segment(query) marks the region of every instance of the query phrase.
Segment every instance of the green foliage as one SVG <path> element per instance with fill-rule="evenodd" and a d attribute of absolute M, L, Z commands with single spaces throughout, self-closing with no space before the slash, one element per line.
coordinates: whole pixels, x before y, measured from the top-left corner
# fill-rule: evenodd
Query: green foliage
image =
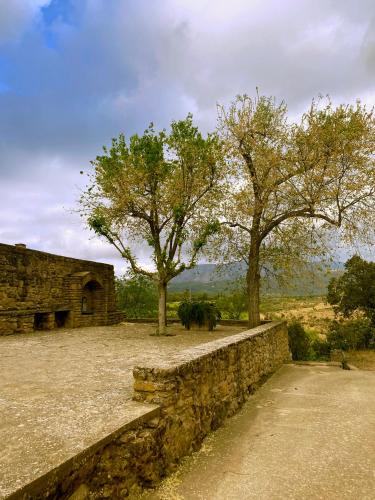
<path fill-rule="evenodd" d="M 249 294 L 259 297 L 260 271 L 262 265 L 269 263 L 271 272 L 284 268 L 293 270 L 309 256 L 317 257 L 325 254 L 325 237 L 330 228 L 340 228 L 340 235 L 347 240 L 372 239 L 375 208 L 375 115 L 358 101 L 354 106 L 347 105 L 333 106 L 329 99 L 314 100 L 298 124 L 288 119 L 286 103 L 277 104 L 274 99 L 257 95 L 254 99 L 245 95 L 237 97 L 229 107 L 219 106 L 219 132 L 225 143 L 231 177 L 226 195 L 223 199 L 222 218 L 227 230 L 223 229 L 224 244 L 219 240 L 219 255 L 232 259 L 245 260 L 248 266 L 247 278 Z M 258 300 L 249 301 L 249 323 L 255 327 L 259 323 Z"/>
<path fill-rule="evenodd" d="M 210 238 L 218 231 L 220 226 L 212 213 L 212 207 L 222 192 L 223 176 L 222 145 L 216 134 L 208 134 L 205 138 L 194 125 L 191 113 L 184 120 L 172 121 L 170 131 L 157 132 L 152 125 L 141 135 L 135 134 L 128 141 L 122 134 L 92 162 L 93 172 L 90 177 L 91 183 L 81 197 L 81 215 L 85 217 L 91 230 L 112 244 L 129 265 L 134 273 L 151 278 L 158 282 L 161 301 L 165 299 L 165 287 L 170 280 L 185 270 L 194 267 L 200 254 Z M 151 250 L 150 260 L 153 268 L 140 266 L 134 251 L 140 241 L 147 242 Z M 165 332 L 164 307 L 159 307 L 159 332 Z"/>
<path fill-rule="evenodd" d="M 319 337 L 313 332 L 307 331 L 299 321 L 295 320 L 288 325 L 289 346 L 292 353 L 293 360 L 304 360 L 325 359 L 329 358 L 330 350 L 341 350 L 345 351 L 370 348 L 375 346 L 375 329 L 367 318 L 342 321 L 331 321 L 328 326 L 328 330 L 326 336 L 326 341 Z"/>
<path fill-rule="evenodd" d="M 331 348 L 329 343 L 327 341 L 317 337 L 312 340 L 311 346 L 311 350 L 313 354 L 314 358 L 320 360 L 329 358 Z"/>
<path fill-rule="evenodd" d="M 168 301 L 166 305 L 166 308 L 167 318 L 171 318 L 176 319 L 178 318 L 178 314 L 177 313 L 180 302 L 178 301 L 171 301 L 169 298 Z"/>
<path fill-rule="evenodd" d="M 158 295 L 156 285 L 154 281 L 147 277 L 129 272 L 127 276 L 116 280 L 116 293 L 118 308 L 125 313 L 127 318 L 155 318 L 158 313 Z"/>
<path fill-rule="evenodd" d="M 99 208 L 96 208 L 91 214 L 88 218 L 87 222 L 90 229 L 94 231 L 98 236 L 103 236 L 107 238 L 111 242 L 112 240 L 110 227 L 109 227 L 105 217 L 101 212 Z"/>
<path fill-rule="evenodd" d="M 288 325 L 288 331 L 289 345 L 292 355 L 292 360 L 308 360 L 314 358 L 314 353 L 312 349 L 312 340 L 310 336 L 306 331 L 303 326 L 299 321 L 295 320 Z"/>
<path fill-rule="evenodd" d="M 348 350 L 365 349 L 374 346 L 375 340 L 375 329 L 371 322 L 365 318 L 360 319 L 355 319 L 347 321 L 332 321 L 329 325 L 327 335 L 327 341 L 331 349 L 335 349 L 347 351 Z"/>
<path fill-rule="evenodd" d="M 195 251 L 198 251 L 202 249 L 207 243 L 208 239 L 212 236 L 217 234 L 220 232 L 221 226 L 219 222 L 218 221 L 208 222 L 205 226 L 203 226 L 201 231 L 197 238 L 194 240 L 193 245 Z"/>
<path fill-rule="evenodd" d="M 241 318 L 241 314 L 246 311 L 247 307 L 247 295 L 245 290 L 238 290 L 231 293 L 219 295 L 216 300 L 217 307 L 225 314 L 228 319 L 238 320 Z"/>
<path fill-rule="evenodd" d="M 293 360 L 304 360 L 325 359 L 329 358 L 331 350 L 340 350 L 344 351 L 373 348 L 375 347 L 375 329 L 369 319 L 365 318 L 351 320 L 331 321 L 328 325 L 328 329 L 325 340 L 316 335 L 313 331 L 306 330 L 300 322 L 296 320 L 292 321 L 288 326 L 289 347 L 292 353 Z"/>
<path fill-rule="evenodd" d="M 330 304 L 334 306 L 335 312 L 342 314 L 345 318 L 349 317 L 356 311 L 361 311 L 372 323 L 375 327 L 375 263 L 366 261 L 355 255 L 345 263 L 345 272 L 341 277 L 332 279 L 329 284 L 328 289 L 327 299 Z"/>
<path fill-rule="evenodd" d="M 205 291 L 199 292 L 201 291 L 196 291 L 192 292 L 188 289 L 184 289 L 183 291 L 177 291 L 169 292 L 168 290 L 168 301 L 174 302 L 178 302 L 190 300 L 201 301 L 208 301 L 209 299 L 209 294 Z"/>
<path fill-rule="evenodd" d="M 180 303 L 178 310 L 178 316 L 180 319 L 182 324 L 186 329 L 190 330 L 192 324 L 196 324 L 200 327 L 207 325 L 209 331 L 212 331 L 221 317 L 221 313 L 213 302 L 197 301 L 184 301 Z"/>

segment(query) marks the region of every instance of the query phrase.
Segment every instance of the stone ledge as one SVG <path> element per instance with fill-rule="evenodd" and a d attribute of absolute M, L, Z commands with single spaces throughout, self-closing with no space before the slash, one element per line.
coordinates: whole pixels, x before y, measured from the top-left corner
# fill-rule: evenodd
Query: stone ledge
<path fill-rule="evenodd" d="M 153 363 L 145 364 L 140 367 L 136 366 L 133 371 L 134 378 L 137 379 L 143 372 L 147 371 L 153 373 L 166 374 L 173 373 L 176 369 L 183 372 L 185 365 L 188 367 L 192 362 L 207 356 L 214 355 L 220 353 L 222 349 L 240 344 L 250 339 L 262 337 L 262 333 L 268 335 L 287 324 L 285 322 L 272 322 L 257 327 L 234 335 L 195 346 L 184 350 L 176 355 L 171 357 L 163 363 L 156 365 Z"/>
<path fill-rule="evenodd" d="M 127 318 L 124 312 L 121 313 L 124 315 L 124 322 L 133 323 L 146 323 L 157 324 L 158 322 L 158 317 L 152 318 Z M 220 319 L 218 322 L 219 325 L 234 326 L 243 326 L 248 327 L 248 320 L 244 320 Z M 180 319 L 176 318 L 167 318 L 167 323 L 172 324 L 181 323 Z M 268 324 L 272 321 L 268 320 L 262 320 L 260 325 Z"/>
<path fill-rule="evenodd" d="M 87 475 L 93 474 L 97 461 L 97 455 L 100 455 L 104 449 L 130 432 L 138 429 L 148 422 L 152 422 L 160 413 L 160 408 L 155 405 L 128 402 L 127 410 L 128 414 L 123 425 L 104 437 L 83 450 L 29 483 L 1 498 L 5 500 L 33 500 L 59 498 L 67 498 L 73 491 L 72 485 L 76 482 L 81 482 L 81 479 L 85 479 Z M 64 488 L 64 483 L 66 491 L 62 491 Z"/>

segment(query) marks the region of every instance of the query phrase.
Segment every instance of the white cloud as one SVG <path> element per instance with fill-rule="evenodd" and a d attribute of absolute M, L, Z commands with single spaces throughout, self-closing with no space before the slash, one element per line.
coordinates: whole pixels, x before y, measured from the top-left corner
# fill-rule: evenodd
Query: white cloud
<path fill-rule="evenodd" d="M 35 17 L 38 13 L 41 7 L 47 6 L 52 0 L 3 0 L 0 4 L 0 44 L 7 41 L 16 39 L 20 37 L 29 24 Z"/>
<path fill-rule="evenodd" d="M 216 123 L 216 102 L 226 103 L 238 93 L 254 93 L 256 85 L 262 92 L 287 101 L 292 116 L 296 116 L 308 106 L 314 96 L 329 93 L 335 102 L 346 101 L 353 102 L 358 96 L 370 105 L 375 101 L 375 42 L 374 35 L 375 5 L 373 0 L 362 0 L 358 3 L 351 0 L 230 0 L 167 0 L 163 1 L 137 0 L 71 0 L 80 21 L 68 29 L 53 25 L 50 30 L 57 30 L 58 50 L 47 47 L 40 31 L 41 23 L 40 8 L 51 2 L 46 0 L 0 0 L 0 43 L 11 40 L 20 40 L 20 44 L 4 44 L 5 56 L 13 62 L 5 80 L 0 82 L 0 241 L 9 243 L 22 242 L 39 249 L 84 258 L 112 261 L 119 269 L 124 265 L 111 247 L 95 239 L 82 227 L 81 220 L 66 210 L 75 205 L 83 179 L 78 175 L 100 151 L 101 146 L 122 131 L 127 135 L 144 130 L 151 120 L 160 128 L 192 111 L 201 128 L 212 131 Z M 147 260 L 147 250 L 140 248 L 137 253 L 144 264 Z M 1 85 L 8 90 L 1 94 Z"/>

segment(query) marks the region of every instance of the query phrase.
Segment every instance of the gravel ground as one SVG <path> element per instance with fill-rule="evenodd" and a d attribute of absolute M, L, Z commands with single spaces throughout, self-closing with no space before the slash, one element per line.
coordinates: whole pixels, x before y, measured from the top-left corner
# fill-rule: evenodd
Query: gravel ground
<path fill-rule="evenodd" d="M 214 332 L 194 331 L 188 332 L 178 325 L 172 325 L 167 329 L 176 336 L 160 337 L 150 336 L 155 330 L 155 325 L 123 323 L 115 326 L 57 330 L 24 335 L 0 337 L 0 498 L 37 477 L 123 425 L 134 414 L 135 404 L 131 401 L 132 391 L 132 368 L 145 362 L 157 361 L 189 347 L 243 331 L 244 327 L 219 326 Z"/>

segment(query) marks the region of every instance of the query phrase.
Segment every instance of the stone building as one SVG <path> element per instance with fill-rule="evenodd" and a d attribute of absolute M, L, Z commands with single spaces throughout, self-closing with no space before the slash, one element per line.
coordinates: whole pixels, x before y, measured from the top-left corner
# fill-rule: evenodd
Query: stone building
<path fill-rule="evenodd" d="M 11 245 L 0 244 L 0 335 L 30 332 L 36 330 L 46 330 L 62 327 L 75 327 L 113 324 L 119 322 L 121 315 L 116 311 L 113 266 L 105 264 L 65 257 L 28 249 L 23 244 Z"/>

